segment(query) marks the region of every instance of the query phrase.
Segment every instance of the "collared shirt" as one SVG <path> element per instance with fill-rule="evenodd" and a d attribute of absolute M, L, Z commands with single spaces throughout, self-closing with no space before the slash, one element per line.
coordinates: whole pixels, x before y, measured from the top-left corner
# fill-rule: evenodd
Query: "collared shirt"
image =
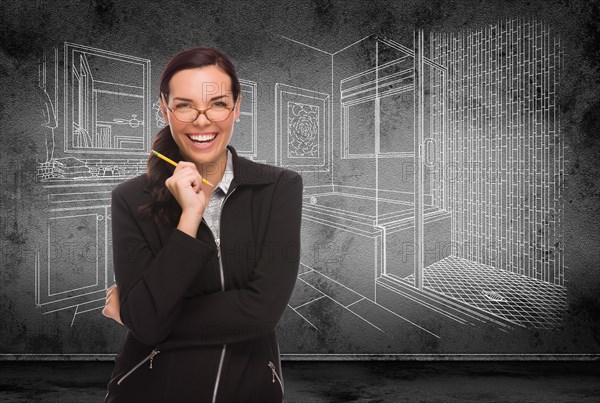
<path fill-rule="evenodd" d="M 234 175 L 232 156 L 231 152 L 227 148 L 227 161 L 225 170 L 222 179 L 216 186 L 211 196 L 205 211 L 203 217 L 217 240 L 220 236 L 220 218 L 223 202 L 227 193 L 228 193 L 230 185 Z"/>

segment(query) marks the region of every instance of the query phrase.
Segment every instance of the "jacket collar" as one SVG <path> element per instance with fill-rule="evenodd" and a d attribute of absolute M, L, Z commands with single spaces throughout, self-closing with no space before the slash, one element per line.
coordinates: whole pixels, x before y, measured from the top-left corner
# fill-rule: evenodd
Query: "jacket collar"
<path fill-rule="evenodd" d="M 278 167 L 257 163 L 238 155 L 233 146 L 229 145 L 227 147 L 232 155 L 234 174 L 230 190 L 240 185 L 248 186 L 261 185 L 272 183 L 275 181 L 275 171 Z"/>

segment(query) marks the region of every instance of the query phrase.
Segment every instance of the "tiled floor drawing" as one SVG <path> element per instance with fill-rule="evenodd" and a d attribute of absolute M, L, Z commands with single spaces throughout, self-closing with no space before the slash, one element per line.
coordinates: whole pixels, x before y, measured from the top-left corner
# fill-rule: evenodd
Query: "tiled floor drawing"
<path fill-rule="evenodd" d="M 450 298 L 464 302 L 519 324 L 537 328 L 553 328 L 559 325 L 561 321 L 561 314 L 567 303 L 567 297 L 566 288 L 536 280 L 529 277 L 512 273 L 457 257 L 448 257 L 425 268 L 424 280 L 426 289 L 435 291 Z M 406 280 L 411 283 L 414 276 L 410 276 Z"/>

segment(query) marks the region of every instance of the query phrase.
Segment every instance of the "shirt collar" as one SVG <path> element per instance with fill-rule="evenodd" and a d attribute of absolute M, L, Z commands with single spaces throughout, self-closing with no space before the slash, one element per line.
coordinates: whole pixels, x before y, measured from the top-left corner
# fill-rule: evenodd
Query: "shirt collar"
<path fill-rule="evenodd" d="M 234 176 L 233 164 L 231 151 L 227 149 L 227 161 L 225 170 L 223 176 L 221 180 L 217 186 L 223 190 L 224 194 L 227 194 Z"/>

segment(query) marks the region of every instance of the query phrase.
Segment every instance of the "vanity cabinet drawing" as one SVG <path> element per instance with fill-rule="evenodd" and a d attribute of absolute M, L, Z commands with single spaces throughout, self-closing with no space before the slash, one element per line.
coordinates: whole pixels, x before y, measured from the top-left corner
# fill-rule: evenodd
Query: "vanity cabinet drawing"
<path fill-rule="evenodd" d="M 36 257 L 36 304 L 45 313 L 76 306 L 82 304 L 89 304 L 95 301 L 97 306 L 102 306 L 106 288 L 114 283 L 112 264 L 110 200 L 110 190 L 94 188 L 82 191 L 71 188 L 69 193 L 53 193 L 60 188 L 47 187 L 46 197 L 50 206 L 46 218 L 45 232 L 39 242 Z"/>
<path fill-rule="evenodd" d="M 56 48 L 54 52 L 54 60 L 44 57 L 40 67 L 40 86 L 47 96 L 46 107 L 56 119 L 51 140 L 46 142 L 47 158 L 37 164 L 37 180 L 40 192 L 40 227 L 35 255 L 35 303 L 43 314 L 69 309 L 74 311 L 71 327 L 79 314 L 94 311 L 95 315 L 104 305 L 105 289 L 115 282 L 112 264 L 110 197 L 111 190 L 120 183 L 145 172 L 147 157 L 150 151 L 152 123 L 150 81 L 150 60 L 133 56 L 71 43 L 64 43 L 62 60 Z"/>

